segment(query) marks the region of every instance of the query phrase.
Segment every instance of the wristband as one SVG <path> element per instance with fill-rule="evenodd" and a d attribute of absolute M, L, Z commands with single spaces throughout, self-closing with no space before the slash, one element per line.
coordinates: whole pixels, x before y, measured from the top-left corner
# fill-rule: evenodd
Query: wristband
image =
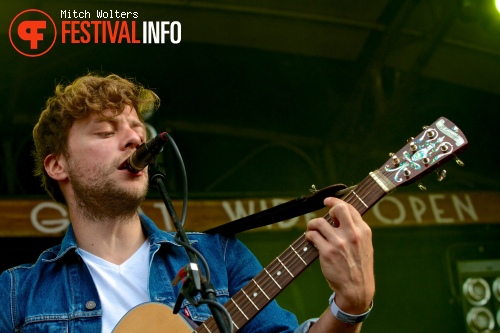
<path fill-rule="evenodd" d="M 334 316 L 341 321 L 345 323 L 351 324 L 355 324 L 360 323 L 368 317 L 373 307 L 373 299 L 368 310 L 365 312 L 361 314 L 355 315 L 347 313 L 343 311 L 339 308 L 335 302 L 335 292 L 334 292 L 331 298 L 331 304 L 330 309 Z"/>

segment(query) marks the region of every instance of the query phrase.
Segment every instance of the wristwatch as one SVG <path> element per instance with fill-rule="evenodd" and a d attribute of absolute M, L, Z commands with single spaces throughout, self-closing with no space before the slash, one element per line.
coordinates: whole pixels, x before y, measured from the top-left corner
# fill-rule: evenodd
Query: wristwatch
<path fill-rule="evenodd" d="M 330 306 L 331 311 L 336 318 L 345 323 L 351 324 L 355 324 L 360 323 L 366 319 L 369 315 L 373 307 L 373 299 L 368 310 L 364 313 L 355 315 L 347 313 L 343 311 L 339 308 L 335 302 L 335 291 L 331 297 Z"/>

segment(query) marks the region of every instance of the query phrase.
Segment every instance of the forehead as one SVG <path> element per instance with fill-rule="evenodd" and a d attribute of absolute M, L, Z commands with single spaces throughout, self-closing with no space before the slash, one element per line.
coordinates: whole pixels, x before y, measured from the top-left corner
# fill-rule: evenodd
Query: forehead
<path fill-rule="evenodd" d="M 114 123 L 121 122 L 126 122 L 135 127 L 145 127 L 142 118 L 140 118 L 135 108 L 131 107 L 127 105 L 122 111 L 107 109 L 101 112 L 93 112 L 87 117 L 78 120 L 74 123 L 81 122 L 81 125 L 89 125 L 99 123 L 103 123 L 110 122 Z"/>

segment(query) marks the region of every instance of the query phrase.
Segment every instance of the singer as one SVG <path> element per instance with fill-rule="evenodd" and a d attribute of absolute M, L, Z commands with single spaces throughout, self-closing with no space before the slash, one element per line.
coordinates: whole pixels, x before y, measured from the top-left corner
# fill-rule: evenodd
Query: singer
<path fill-rule="evenodd" d="M 185 253 L 175 242 L 173 234 L 159 230 L 147 216 L 138 214 L 137 210 L 148 190 L 148 169 L 144 165 L 132 171 L 128 167 L 131 156 L 140 162 L 142 158 L 134 153 L 147 139 L 142 113 L 159 105 L 159 96 L 141 85 L 116 75 L 102 76 L 90 74 L 79 78 L 67 86 L 57 85 L 54 96 L 49 99 L 33 131 L 37 174 L 46 190 L 55 201 L 68 207 L 71 223 L 61 244 L 43 252 L 35 264 L 15 267 L 0 274 L 0 332 L 111 332 L 123 316 L 136 305 L 148 302 L 159 302 L 173 307 L 181 286 L 170 286 L 178 271 L 188 262 Z M 299 325 L 295 316 L 272 302 L 239 331 L 251 333 L 296 332 L 320 332 L 351 333 L 360 331 L 362 322 L 371 310 L 375 289 L 371 230 L 352 206 L 334 198 L 327 198 L 324 205 L 331 207 L 329 213 L 340 227 L 334 228 L 322 218 L 310 220 L 305 237 L 318 249 L 322 272 L 335 294 L 316 301 L 325 303 L 325 312 Z M 237 238 L 195 233 L 188 235 L 196 249 L 203 254 L 211 268 L 213 282 L 219 303 L 224 304 L 263 269 L 254 256 Z M 180 313 L 191 326 L 201 325 L 211 314 L 205 305 L 197 308 L 184 303 Z M 144 321 L 144 333 L 155 321 Z M 169 328 L 168 332 L 176 333 L 181 330 Z M 172 324 L 179 317 L 171 315 Z"/>

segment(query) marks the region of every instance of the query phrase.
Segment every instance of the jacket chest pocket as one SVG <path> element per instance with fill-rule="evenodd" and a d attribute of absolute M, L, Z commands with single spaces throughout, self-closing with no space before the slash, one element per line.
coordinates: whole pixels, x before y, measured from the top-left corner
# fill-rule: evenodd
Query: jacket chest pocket
<path fill-rule="evenodd" d="M 17 328 L 15 332 L 30 333 L 60 333 L 101 332 L 102 327 L 102 323 L 100 314 L 95 314 L 88 316 L 83 316 L 53 315 L 54 316 L 46 315 L 47 316 L 42 315 L 35 318 L 29 318 L 21 327 Z"/>
<path fill-rule="evenodd" d="M 198 307 L 192 306 L 194 305 L 189 304 L 185 301 L 181 310 L 182 315 L 194 321 L 198 325 L 202 323 L 212 316 L 212 314 L 208 306 L 204 304 Z M 229 297 L 227 291 L 218 291 L 216 296 L 218 304 L 224 305 L 228 300 L 229 302 Z"/>

